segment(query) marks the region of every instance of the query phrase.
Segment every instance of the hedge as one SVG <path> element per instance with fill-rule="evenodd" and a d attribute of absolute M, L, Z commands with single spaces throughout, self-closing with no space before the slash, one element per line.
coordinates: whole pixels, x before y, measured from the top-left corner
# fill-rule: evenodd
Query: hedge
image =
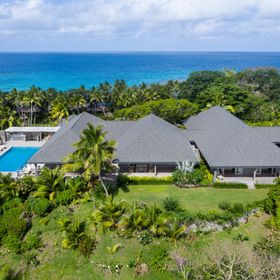
<path fill-rule="evenodd" d="M 129 184 L 134 185 L 168 185 L 173 184 L 172 177 L 145 177 L 129 176 Z"/>
<path fill-rule="evenodd" d="M 276 184 L 257 184 L 255 185 L 256 189 L 270 189 L 276 186 L 274 185 Z"/>
<path fill-rule="evenodd" d="M 244 183 L 236 183 L 226 182 L 220 183 L 217 182 L 213 184 L 212 185 L 213 188 L 224 189 L 246 189 L 249 187 Z"/>

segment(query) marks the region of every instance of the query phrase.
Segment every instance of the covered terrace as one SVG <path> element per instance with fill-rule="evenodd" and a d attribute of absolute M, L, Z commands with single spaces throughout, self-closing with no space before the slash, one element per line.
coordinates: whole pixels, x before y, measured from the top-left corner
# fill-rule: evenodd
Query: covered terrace
<path fill-rule="evenodd" d="M 25 141 L 23 142 L 32 141 L 39 141 L 48 140 L 52 135 L 58 131 L 60 127 L 43 127 L 36 126 L 32 127 L 11 127 L 5 130 L 6 140 L 7 141 Z"/>

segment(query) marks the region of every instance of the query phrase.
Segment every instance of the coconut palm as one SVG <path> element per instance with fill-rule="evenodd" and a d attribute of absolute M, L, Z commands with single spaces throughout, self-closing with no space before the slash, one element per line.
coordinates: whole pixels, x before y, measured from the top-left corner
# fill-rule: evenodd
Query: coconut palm
<path fill-rule="evenodd" d="M 66 237 L 62 242 L 62 247 L 66 249 L 70 249 L 72 248 L 74 249 L 78 247 L 81 240 L 85 237 L 86 234 L 85 229 L 86 231 L 86 226 L 85 222 L 74 221 L 73 224 L 70 220 L 66 220 L 64 221 L 59 221 L 59 224 L 61 224 L 63 232 Z"/>
<path fill-rule="evenodd" d="M 166 232 L 168 237 L 170 237 L 174 242 L 176 245 L 176 241 L 182 236 L 186 234 L 187 226 L 185 225 L 181 225 L 176 221 L 175 221 L 169 224 L 169 230 Z"/>
<path fill-rule="evenodd" d="M 17 184 L 10 174 L 6 175 L 0 174 L 0 198 L 4 199 L 2 200 L 7 200 L 17 196 L 19 196 L 19 189 Z"/>
<path fill-rule="evenodd" d="M 101 106 L 99 106 L 101 109 L 105 117 L 106 115 L 105 108 L 104 104 L 106 100 L 106 95 L 105 97 L 103 91 L 93 88 L 90 94 L 90 104 L 91 102 L 94 106 L 94 110 L 96 115 L 96 108 L 97 104 L 101 104 Z"/>
<path fill-rule="evenodd" d="M 28 106 L 30 106 L 30 125 L 34 124 L 33 123 L 33 119 L 34 107 L 35 106 L 41 107 L 43 99 L 43 97 L 42 93 L 40 89 L 34 86 L 32 86 L 30 90 L 26 92 L 26 94 L 23 98 L 23 105 Z M 36 110 L 35 112 L 34 123 L 36 122 Z"/>
<path fill-rule="evenodd" d="M 97 178 L 100 182 L 107 196 L 108 196 L 108 192 L 106 187 L 102 179 L 101 172 L 104 171 L 108 171 L 113 169 L 112 161 L 115 148 L 115 141 L 105 139 L 106 133 L 102 131 L 102 126 L 95 127 L 89 123 L 87 128 L 83 130 L 79 141 L 74 144 L 76 151 L 64 160 L 68 163 L 63 166 L 63 170 L 66 172 L 74 172 L 81 171 L 82 175 L 90 187 L 95 182 Z"/>
<path fill-rule="evenodd" d="M 36 183 L 37 189 L 33 194 L 34 197 L 47 197 L 51 200 L 53 200 L 55 196 L 57 191 L 60 190 L 64 189 L 65 187 L 64 179 L 59 167 L 57 167 L 54 169 L 50 169 L 46 167 L 44 169 L 43 167 L 41 174 L 36 179 Z"/>
<path fill-rule="evenodd" d="M 120 93 L 117 100 L 116 101 L 116 106 L 119 108 L 125 108 L 130 107 L 136 104 L 137 102 L 137 93 L 132 89 L 126 89 L 126 90 Z"/>
<path fill-rule="evenodd" d="M 69 116 L 69 104 L 67 100 L 64 95 L 59 95 L 52 101 L 51 106 L 50 112 L 51 118 L 54 120 L 58 120 L 60 123 L 63 118 L 68 118 Z"/>
<path fill-rule="evenodd" d="M 93 211 L 91 218 L 93 222 L 95 228 L 99 225 L 100 225 L 104 233 L 107 229 L 112 229 L 116 227 L 118 223 L 120 218 L 125 212 L 128 207 L 128 206 L 127 202 L 123 201 L 121 201 L 115 202 L 112 197 L 107 197 L 103 203 L 98 208 Z"/>
<path fill-rule="evenodd" d="M 10 107 L 6 106 L 0 106 L 0 129 L 3 130 L 11 126 L 16 126 L 20 124 L 20 121 L 18 117 L 17 112 L 11 109 Z"/>
<path fill-rule="evenodd" d="M 71 108 L 76 109 L 77 109 L 77 113 L 79 114 L 80 113 L 80 109 L 85 107 L 86 105 L 86 101 L 84 97 L 80 94 L 76 94 L 78 93 L 72 95 L 69 101 L 69 103 L 71 107 Z"/>

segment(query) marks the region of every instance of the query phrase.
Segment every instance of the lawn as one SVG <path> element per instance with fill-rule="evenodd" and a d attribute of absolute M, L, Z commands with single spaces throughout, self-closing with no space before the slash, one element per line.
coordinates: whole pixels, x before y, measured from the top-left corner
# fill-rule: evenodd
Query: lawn
<path fill-rule="evenodd" d="M 15 271 L 26 271 L 26 279 L 115 279 L 129 280 L 134 278 L 134 270 L 126 266 L 132 261 L 135 261 L 139 256 L 142 246 L 136 238 L 121 238 L 113 232 L 97 235 L 97 245 L 92 255 L 88 258 L 83 257 L 78 251 L 62 249 L 61 244 L 64 237 L 57 222 L 67 217 L 75 220 L 86 221 L 88 226 L 88 231 L 92 230 L 91 220 L 90 218 L 93 208 L 93 202 L 83 203 L 69 207 L 61 206 L 55 209 L 47 216 L 43 218 L 38 217 L 34 218 L 31 231 L 35 232 L 38 231 L 42 232 L 42 237 L 44 245 L 38 252 L 39 265 L 30 265 L 27 271 L 27 260 L 24 256 L 9 252 L 0 247 L 0 254 L 2 261 L 11 265 Z M 208 188 L 186 189 L 179 189 L 173 186 L 146 186 L 130 186 L 130 192 L 126 193 L 120 192 L 115 199 L 124 199 L 130 202 L 137 200 L 145 201 L 149 204 L 154 202 L 160 204 L 163 198 L 170 196 L 178 198 L 181 202 L 181 206 L 192 211 L 204 211 L 217 208 L 218 203 L 225 200 L 235 202 L 248 203 L 265 198 L 268 190 L 263 189 L 257 190 L 224 190 Z M 252 246 L 267 234 L 267 228 L 263 225 L 269 217 L 262 213 L 260 217 L 251 217 L 248 223 L 224 232 L 215 232 L 204 235 L 198 235 L 188 251 L 194 257 L 207 257 L 206 253 L 210 246 L 215 247 L 215 244 L 226 241 L 234 244 L 234 239 L 239 233 L 248 236 L 249 240 L 244 243 L 244 246 Z M 162 238 L 159 239 L 155 238 L 152 243 L 145 247 L 142 258 L 144 262 L 150 263 L 154 253 L 159 246 L 165 246 L 170 252 L 184 245 L 184 240 L 178 242 L 176 246 L 169 240 Z M 163 272 L 152 270 L 140 279 L 155 280 L 160 279 L 165 280 L 179 279 L 170 272 Z M 115 264 L 121 264 L 122 268 L 120 274 L 107 272 L 101 273 L 99 266 L 102 265 L 114 267 Z M 113 255 L 108 251 L 107 247 L 111 247 L 119 242 L 123 247 Z"/>
<path fill-rule="evenodd" d="M 178 199 L 182 207 L 192 212 L 209 210 L 218 208 L 218 204 L 222 201 L 229 201 L 233 203 L 238 202 L 248 204 L 265 198 L 268 191 L 267 189 L 250 190 L 244 189 L 223 189 L 205 188 L 181 189 L 171 185 L 134 185 L 129 187 L 130 192 L 126 193 L 120 192 L 116 199 L 125 199 L 130 202 L 137 201 L 143 201 L 149 204 L 155 203 L 159 205 L 164 198 L 171 196 Z"/>

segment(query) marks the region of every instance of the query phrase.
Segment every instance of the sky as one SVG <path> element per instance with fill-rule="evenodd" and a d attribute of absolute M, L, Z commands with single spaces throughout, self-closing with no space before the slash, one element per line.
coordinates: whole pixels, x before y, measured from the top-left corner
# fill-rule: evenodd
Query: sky
<path fill-rule="evenodd" d="M 0 51 L 280 51 L 280 0 L 0 0 Z"/>

